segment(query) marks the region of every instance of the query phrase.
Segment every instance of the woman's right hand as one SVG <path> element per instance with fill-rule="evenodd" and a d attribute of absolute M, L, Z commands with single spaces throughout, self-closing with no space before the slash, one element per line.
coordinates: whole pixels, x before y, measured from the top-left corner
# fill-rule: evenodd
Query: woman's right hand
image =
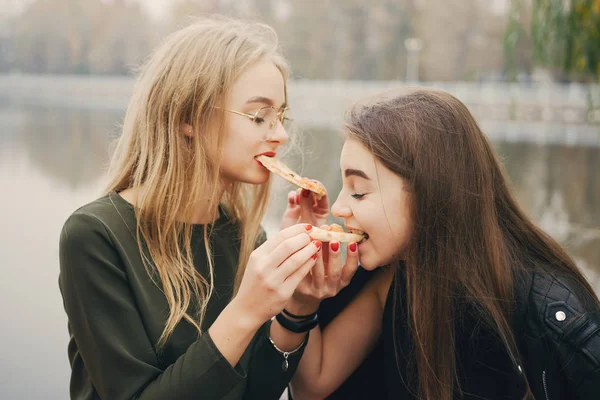
<path fill-rule="evenodd" d="M 325 299 L 336 296 L 342 289 L 348 285 L 356 272 L 359 264 L 359 256 L 357 243 L 349 243 L 347 249 L 345 263 L 342 259 L 342 244 L 337 241 L 323 244 L 323 249 L 318 255 L 315 265 L 310 274 L 306 276 L 298 286 L 290 302 L 286 307 L 286 310 L 294 314 L 302 315 L 311 313 L 317 310 L 320 302 Z M 325 225 L 319 228 L 329 230 L 329 226 Z"/>
<path fill-rule="evenodd" d="M 256 324 L 261 324 L 281 312 L 294 293 L 297 287 L 314 266 L 322 243 L 310 239 L 308 232 L 312 229 L 312 225 L 296 224 L 279 232 L 272 238 L 267 240 L 251 254 L 238 292 L 232 303 L 241 308 L 246 315 L 255 317 Z"/>

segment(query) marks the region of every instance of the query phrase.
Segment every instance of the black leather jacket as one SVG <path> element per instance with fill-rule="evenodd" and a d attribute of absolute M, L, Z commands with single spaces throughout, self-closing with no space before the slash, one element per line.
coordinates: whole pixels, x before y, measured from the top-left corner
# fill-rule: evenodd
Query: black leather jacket
<path fill-rule="evenodd" d="M 580 283 L 571 277 L 557 276 L 545 273 L 534 273 L 521 281 L 517 286 L 516 334 L 518 345 L 523 361 L 522 369 L 525 373 L 531 389 L 537 400 L 581 399 L 592 400 L 600 400 L 600 312 L 597 304 Z"/>

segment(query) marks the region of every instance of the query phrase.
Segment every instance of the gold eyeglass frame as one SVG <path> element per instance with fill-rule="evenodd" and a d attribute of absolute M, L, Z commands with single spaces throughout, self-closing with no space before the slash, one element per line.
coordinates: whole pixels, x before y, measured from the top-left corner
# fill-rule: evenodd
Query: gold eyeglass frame
<path fill-rule="evenodd" d="M 243 116 L 249 118 L 252 122 L 256 122 L 257 119 L 262 118 L 258 116 L 261 111 L 268 108 L 273 109 L 276 113 L 276 119 L 270 122 L 269 127 L 270 131 L 275 125 L 277 119 L 283 125 L 285 121 L 293 121 L 293 118 L 285 117 L 285 113 L 289 110 L 289 107 L 285 107 L 280 109 L 276 109 L 275 107 L 271 106 L 262 107 L 253 114 L 241 112 L 235 110 L 227 109 L 223 109 L 224 111 L 232 113 Z M 220 108 L 219 106 L 214 108 Z"/>

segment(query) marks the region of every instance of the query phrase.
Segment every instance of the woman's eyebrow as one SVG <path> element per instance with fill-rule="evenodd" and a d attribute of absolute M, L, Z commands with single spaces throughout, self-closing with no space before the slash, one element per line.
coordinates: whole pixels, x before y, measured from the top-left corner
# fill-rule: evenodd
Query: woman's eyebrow
<path fill-rule="evenodd" d="M 355 169 L 349 169 L 351 168 L 344 170 L 344 175 L 345 177 L 356 176 L 367 180 L 371 180 L 366 173 L 361 170 Z"/>
<path fill-rule="evenodd" d="M 256 96 L 249 98 L 246 102 L 246 104 L 257 103 L 261 103 L 266 104 L 269 106 L 274 106 L 274 103 L 275 104 L 273 100 L 267 97 L 261 96 Z M 281 104 L 280 110 L 281 108 L 285 108 L 287 107 L 287 103 L 285 102 Z"/>

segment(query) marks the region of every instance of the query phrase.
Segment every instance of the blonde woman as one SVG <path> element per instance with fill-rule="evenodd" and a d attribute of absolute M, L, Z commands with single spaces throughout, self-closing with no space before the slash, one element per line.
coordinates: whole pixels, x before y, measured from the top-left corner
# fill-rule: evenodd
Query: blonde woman
<path fill-rule="evenodd" d="M 253 158 L 260 154 L 275 155 L 279 147 L 289 139 L 285 127 L 287 64 L 278 53 L 276 34 L 266 25 L 221 19 L 203 19 L 170 35 L 151 56 L 138 77 L 109 173 L 110 183 L 103 197 L 76 210 L 64 225 L 60 241 L 60 287 L 69 323 L 70 340 L 68 351 L 72 370 L 70 394 L 75 399 L 278 399 L 296 368 L 307 339 L 307 329 L 295 333 L 270 320 L 287 306 L 294 311 L 294 291 L 316 262 L 321 244 L 311 241 L 307 233 L 311 225 L 284 223 L 291 225 L 266 242 L 260 226 L 269 193 L 269 172 Z"/>

